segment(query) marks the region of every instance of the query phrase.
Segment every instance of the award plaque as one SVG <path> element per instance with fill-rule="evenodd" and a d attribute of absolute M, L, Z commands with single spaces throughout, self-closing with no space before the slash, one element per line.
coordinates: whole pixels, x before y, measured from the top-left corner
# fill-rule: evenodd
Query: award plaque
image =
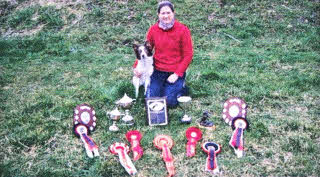
<path fill-rule="evenodd" d="M 95 129 L 96 127 L 96 122 L 97 118 L 96 117 L 94 108 L 88 104 L 84 104 L 77 105 L 75 109 L 74 108 L 73 123 L 75 125 L 82 124 L 88 127 L 89 129 L 89 133 Z"/>
<path fill-rule="evenodd" d="M 224 106 L 222 116 L 225 122 L 231 126 L 232 122 L 233 119 L 237 117 L 241 117 L 246 118 L 247 110 L 247 105 L 244 100 L 241 99 L 236 97 L 231 97 L 233 98 L 230 98 L 224 103 L 223 108 Z"/>
<path fill-rule="evenodd" d="M 167 125 L 168 123 L 168 114 L 167 110 L 166 97 L 149 97 L 151 98 L 146 98 L 146 103 L 147 121 L 149 126 L 163 125 Z"/>

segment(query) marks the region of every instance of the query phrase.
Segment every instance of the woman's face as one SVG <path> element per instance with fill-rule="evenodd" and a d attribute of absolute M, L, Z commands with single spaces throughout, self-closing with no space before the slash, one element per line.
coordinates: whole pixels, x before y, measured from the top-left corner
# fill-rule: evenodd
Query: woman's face
<path fill-rule="evenodd" d="M 161 20 L 163 22 L 168 24 L 171 23 L 174 18 L 174 12 L 172 12 L 171 8 L 169 6 L 165 6 L 160 9 L 160 13 L 158 14 L 159 20 Z"/>

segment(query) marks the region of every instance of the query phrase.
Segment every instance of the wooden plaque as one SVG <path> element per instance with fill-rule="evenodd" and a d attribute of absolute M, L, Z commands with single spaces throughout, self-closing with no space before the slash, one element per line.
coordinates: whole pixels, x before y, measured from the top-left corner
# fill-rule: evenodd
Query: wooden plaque
<path fill-rule="evenodd" d="M 167 125 L 168 123 L 168 114 L 167 110 L 166 97 L 152 97 L 144 99 L 146 100 L 146 108 L 147 118 L 147 122 L 149 126 L 163 125 Z"/>

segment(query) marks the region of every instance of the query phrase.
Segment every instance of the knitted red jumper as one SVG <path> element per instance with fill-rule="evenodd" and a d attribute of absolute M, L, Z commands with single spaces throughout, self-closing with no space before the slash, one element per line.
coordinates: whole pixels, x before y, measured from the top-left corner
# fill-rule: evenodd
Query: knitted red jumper
<path fill-rule="evenodd" d="M 167 72 L 175 72 L 178 76 L 182 77 L 184 73 L 187 69 L 192 60 L 193 54 L 193 48 L 191 35 L 190 31 L 187 26 L 181 23 L 176 20 L 173 27 L 168 30 L 164 30 L 159 27 L 158 22 L 149 28 L 147 35 L 147 39 L 155 50 L 154 57 L 154 65 L 156 70 Z M 137 59 L 133 67 L 135 68 L 137 63 Z"/>

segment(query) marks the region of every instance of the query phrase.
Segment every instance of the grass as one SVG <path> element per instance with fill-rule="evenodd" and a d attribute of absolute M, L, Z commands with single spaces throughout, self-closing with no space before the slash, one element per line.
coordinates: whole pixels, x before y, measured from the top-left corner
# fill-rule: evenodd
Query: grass
<path fill-rule="evenodd" d="M 198 144 L 196 157 L 187 158 L 185 154 L 186 139 L 184 133 L 189 126 L 196 126 L 195 120 L 191 125 L 180 125 L 179 120 L 183 112 L 178 108 L 169 110 L 170 125 L 162 127 L 150 127 L 145 124 L 144 99 L 141 94 L 131 111 L 137 123 L 132 127 L 122 127 L 119 133 L 111 133 L 107 130 L 111 123 L 104 113 L 115 108 L 114 102 L 127 93 L 130 97 L 134 97 L 134 88 L 130 82 L 132 75 L 131 67 L 135 58 L 131 44 L 143 41 L 148 27 L 156 21 L 156 9 L 157 1 L 81 1 L 45 3 L 38 3 L 28 0 L 21 0 L 14 3 L 7 1 L 0 2 L 0 102 L 0 176 L 128 176 L 116 157 L 109 153 L 108 148 L 115 141 L 126 142 L 124 135 L 128 130 L 137 129 L 143 133 L 142 145 L 145 151 L 143 158 L 135 163 L 139 176 L 166 176 L 166 170 L 160 156 L 161 152 L 153 146 L 152 141 L 157 134 L 167 134 L 172 136 L 175 142 L 172 152 L 175 158 L 177 176 L 212 176 L 204 170 L 205 155 Z M 202 142 L 209 140 L 222 144 L 222 152 L 218 156 L 218 161 L 221 171 L 221 176 L 320 176 L 320 130 L 319 113 L 320 95 L 319 13 L 320 3 L 312 0 L 306 1 L 187 1 L 175 0 L 177 19 L 188 25 L 192 33 L 194 45 L 194 59 L 188 71 L 187 80 L 193 100 L 192 107 L 188 112 L 195 119 L 200 118 L 204 110 L 208 110 L 217 127 L 215 131 L 203 130 L 204 136 Z M 248 119 L 252 128 L 245 132 L 245 141 L 246 155 L 238 160 L 228 144 L 232 130 L 222 120 L 221 115 L 223 102 L 231 96 L 242 97 L 248 104 Z M 86 102 L 94 107 L 97 113 L 98 125 L 92 136 L 98 145 L 101 157 L 92 159 L 87 157 L 80 141 L 72 133 L 72 118 L 74 106 Z"/>

